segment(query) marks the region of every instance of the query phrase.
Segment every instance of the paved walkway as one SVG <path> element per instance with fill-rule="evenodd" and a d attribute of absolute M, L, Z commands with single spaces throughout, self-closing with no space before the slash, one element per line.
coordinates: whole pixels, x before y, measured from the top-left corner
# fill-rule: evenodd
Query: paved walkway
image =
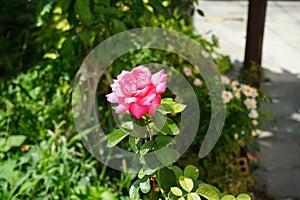
<path fill-rule="evenodd" d="M 268 1 L 265 28 L 262 63 L 264 67 L 275 72 L 280 72 L 285 69 L 293 73 L 300 73 L 300 1 Z M 194 24 L 198 32 L 210 37 L 211 33 L 215 35 L 219 38 L 220 47 L 222 52 L 230 55 L 233 60 L 240 61 L 244 60 L 244 52 L 246 40 L 247 15 L 248 9 L 248 1 L 205 1 L 199 0 L 199 7 L 205 12 L 205 18 L 195 14 L 194 20 Z"/>
<path fill-rule="evenodd" d="M 264 41 L 262 65 L 266 70 L 266 75 L 272 81 L 263 85 L 267 92 L 275 101 L 271 104 L 263 104 L 262 109 L 269 110 L 274 119 L 265 125 L 265 129 L 273 134 L 266 137 L 258 139 L 261 146 L 260 157 L 265 167 L 256 172 L 261 181 L 267 184 L 267 192 L 279 200 L 300 200 L 300 1 L 268 1 Z M 213 32 L 219 39 L 221 53 L 230 55 L 233 60 L 237 65 L 236 68 L 240 66 L 243 61 L 245 45 L 247 20 L 248 1 L 200 1 L 199 6 L 204 12 L 206 17 L 194 16 L 194 23 L 197 31 L 209 37 Z"/>

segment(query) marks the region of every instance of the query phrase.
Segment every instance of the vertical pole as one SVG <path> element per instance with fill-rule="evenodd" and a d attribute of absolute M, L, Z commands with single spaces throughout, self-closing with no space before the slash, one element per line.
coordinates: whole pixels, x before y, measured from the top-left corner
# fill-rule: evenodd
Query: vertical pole
<path fill-rule="evenodd" d="M 266 12 L 267 0 L 249 0 L 248 14 L 247 31 L 246 48 L 245 53 L 244 66 L 244 70 L 247 74 L 247 70 L 250 70 L 253 63 L 258 66 L 262 65 L 261 64 L 262 52 L 263 42 L 264 28 Z M 256 74 L 256 76 L 255 74 L 257 80 L 252 80 L 252 84 L 257 87 L 261 86 L 260 85 L 261 70 L 260 67 L 257 67 Z"/>

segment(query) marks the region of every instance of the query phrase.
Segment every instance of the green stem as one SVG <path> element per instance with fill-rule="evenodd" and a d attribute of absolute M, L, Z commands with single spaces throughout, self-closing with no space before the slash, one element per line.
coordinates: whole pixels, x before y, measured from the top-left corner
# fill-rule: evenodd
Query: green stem
<path fill-rule="evenodd" d="M 151 142 L 152 140 L 153 134 L 153 130 L 151 129 L 150 124 L 148 119 L 146 119 L 146 124 L 148 129 L 150 140 Z"/>
<path fill-rule="evenodd" d="M 104 164 L 102 169 L 101 172 L 100 176 L 99 177 L 99 183 L 100 185 L 104 177 L 107 167 L 109 161 L 111 157 L 112 149 L 110 149 Z"/>

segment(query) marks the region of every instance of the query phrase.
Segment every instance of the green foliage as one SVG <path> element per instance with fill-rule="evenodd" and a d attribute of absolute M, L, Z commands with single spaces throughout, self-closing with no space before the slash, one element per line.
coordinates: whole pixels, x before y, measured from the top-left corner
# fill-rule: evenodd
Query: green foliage
<path fill-rule="evenodd" d="M 225 199 L 231 197 L 234 199 L 244 198 L 250 200 L 250 196 L 246 194 L 241 194 L 237 196 L 237 198 L 231 195 L 225 195 L 221 194 L 219 190 L 215 187 L 211 185 L 202 182 L 202 181 L 198 180 L 194 180 L 185 176 L 180 176 L 178 180 L 178 186 L 171 187 L 169 193 L 170 200 L 171 199 L 178 199 L 182 198 L 193 199 L 202 199 L 203 197 L 208 200 L 216 200 Z M 190 167 L 197 168 L 194 166 L 190 165 Z M 185 167 L 184 171 L 188 170 Z M 172 196 L 175 195 L 176 197 Z"/>
<path fill-rule="evenodd" d="M 184 170 L 184 176 L 192 179 L 193 180 L 197 180 L 197 179 L 199 176 L 199 169 L 196 167 L 192 165 L 187 165 Z"/>
<path fill-rule="evenodd" d="M 25 74 L 20 74 L 18 77 L 7 82 L 8 86 L 0 85 L 2 88 L 2 95 L 0 98 L 0 104 L 3 109 L 0 110 L 1 125 L 0 128 L 1 135 L 5 136 L 14 135 L 23 135 L 30 142 L 37 142 L 47 135 L 47 129 L 54 129 L 59 124 L 61 131 L 65 133 L 67 136 L 72 134 L 71 132 L 73 126 L 66 126 L 66 123 L 71 122 L 70 101 L 71 87 L 68 82 L 70 81 L 69 76 L 66 74 L 57 77 L 54 67 L 48 65 L 45 69 L 38 66 L 33 68 Z M 58 123 L 64 121 L 63 124 Z"/>
<path fill-rule="evenodd" d="M 0 152 L 7 152 L 13 147 L 18 147 L 22 145 L 26 138 L 26 136 L 22 135 L 11 135 L 4 138 L 0 138 Z"/>
<path fill-rule="evenodd" d="M 95 166 L 97 162 L 85 153 L 81 144 L 77 143 L 77 146 L 69 146 L 65 138 L 60 136 L 56 138 L 54 132 L 48 139 L 48 141 L 43 141 L 35 145 L 29 145 L 29 150 L 18 157 L 12 157 L 5 161 L 1 162 L 0 167 L 1 170 L 0 175 L 0 191 L 1 189 L 0 198 L 3 199 L 27 199 L 32 197 L 49 199 L 69 197 L 71 199 L 91 199 L 100 197 L 104 199 L 117 199 L 114 192 L 104 187 L 100 187 Z"/>
<path fill-rule="evenodd" d="M 225 91 L 232 95 L 228 103 L 226 103 L 226 119 L 222 133 L 217 143 L 211 152 L 204 158 L 199 160 L 197 154 L 207 131 L 210 120 L 211 112 L 211 107 L 209 91 L 204 81 L 201 76 L 201 72 L 192 67 L 184 66 L 193 73 L 186 75 L 187 78 L 194 87 L 198 98 L 201 119 L 198 133 L 192 145 L 186 153 L 181 157 L 177 163 L 182 167 L 191 164 L 196 165 L 206 181 L 215 185 L 225 191 L 235 194 L 242 192 L 247 192 L 253 185 L 253 177 L 249 176 L 244 176 L 236 160 L 241 157 L 245 157 L 248 161 L 250 170 L 256 169 L 258 165 L 256 160 L 252 158 L 248 158 L 248 152 L 255 152 L 259 150 L 257 142 L 255 138 L 257 136 L 256 132 L 261 128 L 264 121 L 268 119 L 266 113 L 259 108 L 260 103 L 268 100 L 263 90 L 254 88 L 235 80 L 231 80 L 223 75 L 222 79 L 224 83 Z M 255 108 L 248 108 L 246 104 L 246 99 L 252 99 L 255 103 Z M 257 111 L 258 116 L 251 115 L 251 109 Z M 198 84 L 194 84 L 197 79 Z M 183 72 L 187 70 L 183 68 Z"/>
<path fill-rule="evenodd" d="M 115 130 L 107 136 L 108 140 L 107 146 L 110 148 L 116 145 L 121 141 L 128 135 L 130 134 L 127 132 L 125 132 L 120 129 L 117 129 Z"/>

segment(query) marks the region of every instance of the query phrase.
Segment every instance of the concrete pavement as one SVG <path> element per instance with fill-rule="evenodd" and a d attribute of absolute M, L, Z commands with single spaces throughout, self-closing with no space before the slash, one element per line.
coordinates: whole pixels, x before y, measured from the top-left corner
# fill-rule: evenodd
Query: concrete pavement
<path fill-rule="evenodd" d="M 260 138 L 259 141 L 261 150 L 259 154 L 265 168 L 256 171 L 257 176 L 259 177 L 261 182 L 266 183 L 267 192 L 276 199 L 281 200 L 300 200 L 300 78 L 300 1 L 268 1 L 263 48 L 263 54 L 262 65 L 266 70 L 266 76 L 272 80 L 262 85 L 273 99 L 274 103 L 263 104 L 262 108 L 269 111 L 274 118 L 266 124 L 265 129 L 273 134 L 268 137 Z M 237 65 L 231 75 L 236 76 L 240 66 L 244 59 L 244 54 L 246 35 L 248 1 L 203 1 L 199 0 L 199 7 L 205 12 L 205 17 L 194 16 L 194 24 L 197 31 L 209 38 L 213 34 L 219 38 L 220 48 L 221 52 L 230 56 Z"/>
<path fill-rule="evenodd" d="M 294 73 L 300 73 L 300 1 L 268 1 L 266 16 L 262 64 L 266 68 L 274 72 L 282 72 L 282 68 Z M 209 38 L 211 34 L 216 35 L 219 39 L 221 53 L 229 54 L 233 60 L 243 61 L 246 38 L 247 17 L 248 7 L 248 1 L 206 1 L 200 0 L 198 7 L 204 11 L 205 16 L 204 18 L 198 15 L 194 15 L 194 24 L 197 31 L 198 32 Z"/>

